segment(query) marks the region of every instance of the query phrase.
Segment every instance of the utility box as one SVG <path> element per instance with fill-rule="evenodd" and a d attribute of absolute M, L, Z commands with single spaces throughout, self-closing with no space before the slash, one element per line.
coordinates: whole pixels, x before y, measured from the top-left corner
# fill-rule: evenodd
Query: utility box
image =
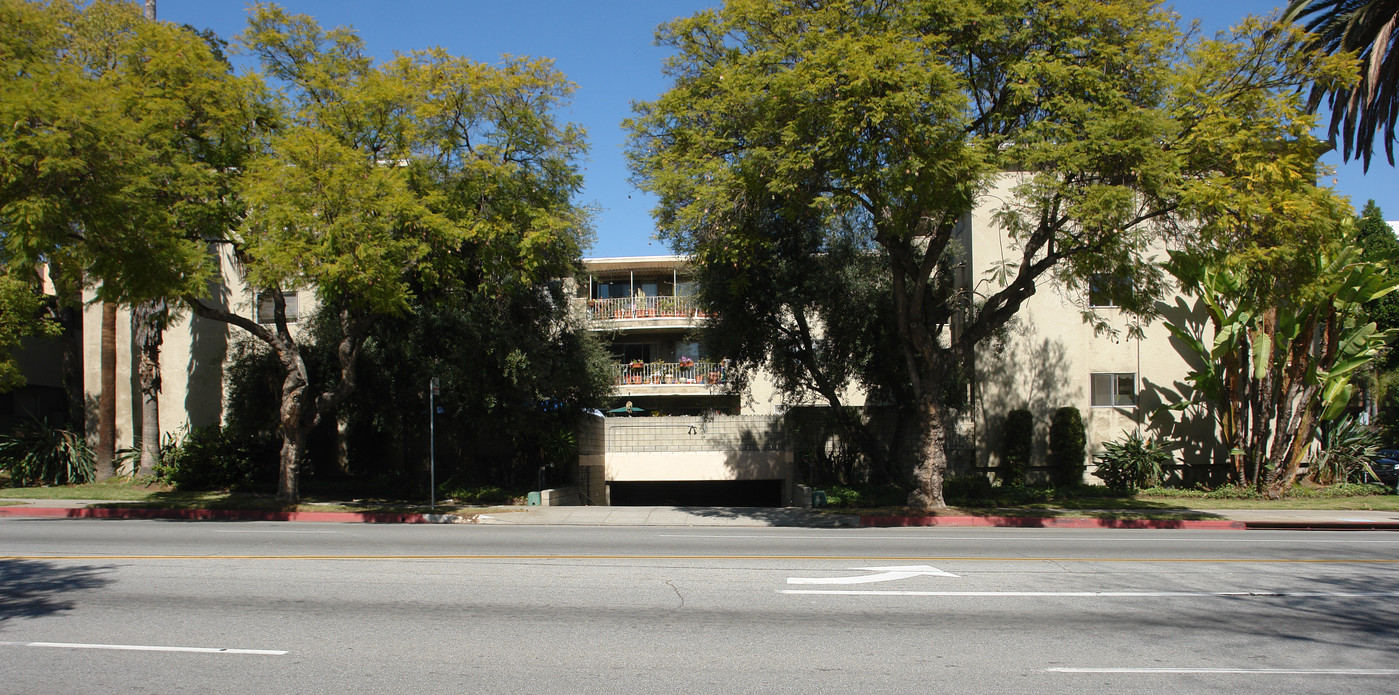
<path fill-rule="evenodd" d="M 541 506 L 541 493 L 538 491 L 532 491 L 527 493 L 527 506 Z"/>

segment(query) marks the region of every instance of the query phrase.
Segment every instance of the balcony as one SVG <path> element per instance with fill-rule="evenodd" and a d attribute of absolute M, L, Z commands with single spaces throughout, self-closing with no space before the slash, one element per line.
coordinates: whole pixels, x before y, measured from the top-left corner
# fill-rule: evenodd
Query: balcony
<path fill-rule="evenodd" d="M 715 386 L 728 383 L 728 373 L 723 363 L 709 362 L 686 362 L 668 363 L 658 362 L 656 363 L 634 363 L 617 365 L 615 385 L 626 387 L 673 387 L 679 385 L 706 386 Z"/>
<path fill-rule="evenodd" d="M 689 296 L 649 296 L 645 297 L 598 299 L 589 299 L 587 307 L 589 321 L 607 321 L 637 319 L 681 319 L 688 323 L 705 316 L 699 308 L 696 298 Z"/>

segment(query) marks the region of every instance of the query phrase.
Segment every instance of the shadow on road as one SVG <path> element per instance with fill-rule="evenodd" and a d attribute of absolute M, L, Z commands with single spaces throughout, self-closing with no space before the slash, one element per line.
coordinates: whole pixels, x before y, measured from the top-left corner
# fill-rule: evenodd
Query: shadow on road
<path fill-rule="evenodd" d="M 107 576 L 113 570 L 112 566 L 63 566 L 47 562 L 14 559 L 0 561 L 0 624 L 13 618 L 31 618 L 40 617 L 72 609 L 75 605 L 70 595 L 76 592 L 97 589 L 110 584 L 113 580 Z"/>

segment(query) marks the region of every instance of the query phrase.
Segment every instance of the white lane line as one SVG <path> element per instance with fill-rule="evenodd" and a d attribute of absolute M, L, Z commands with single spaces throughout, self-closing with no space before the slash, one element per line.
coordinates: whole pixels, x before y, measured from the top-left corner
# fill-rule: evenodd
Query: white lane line
<path fill-rule="evenodd" d="M 0 646 L 10 646 L 52 648 L 85 649 L 128 651 L 140 651 L 252 655 L 269 655 L 278 656 L 288 654 L 286 650 L 269 650 L 163 646 L 135 645 L 69 643 L 37 642 L 0 642 Z"/>
<path fill-rule="evenodd" d="M 342 532 L 336 531 L 287 530 L 275 529 L 238 529 L 236 530 L 215 530 L 214 533 L 237 534 L 288 534 L 311 535 L 337 535 Z"/>
<path fill-rule="evenodd" d="M 831 540 L 831 536 L 750 535 L 683 534 L 658 534 L 657 537 L 666 538 L 719 539 L 726 540 Z M 1016 542 L 1026 540 L 1027 536 L 1013 537 L 1006 536 L 984 537 L 933 537 L 917 539 L 906 536 L 860 536 L 858 540 L 888 540 L 907 541 L 916 540 L 941 542 L 946 541 L 999 541 Z M 1228 539 L 1218 539 L 1189 537 L 1187 538 L 1133 538 L 1131 543 L 1246 543 L 1257 545 L 1261 542 L 1257 537 Z M 1310 541 L 1313 543 L 1328 545 L 1353 544 L 1399 544 L 1399 538 L 1393 539 L 1361 540 L 1347 540 L 1343 539 Z M 1122 542 L 1121 538 L 1036 537 L 1035 541 L 1112 542 Z M 1353 531 L 1344 531 L 1348 534 L 1357 533 Z"/>
<path fill-rule="evenodd" d="M 815 595 L 957 597 L 1034 597 L 1101 598 L 1168 598 L 1225 597 L 1229 598 L 1250 597 L 1277 598 L 1348 598 L 1399 597 L 1399 592 L 1183 592 L 1157 591 L 956 591 L 842 590 L 779 590 L 781 594 Z"/>
<path fill-rule="evenodd" d="M 1295 669 L 1243 668 L 1061 668 L 1048 668 L 1046 672 L 1094 674 L 1250 674 L 1305 675 L 1347 675 L 1370 676 L 1390 676 L 1399 675 L 1399 669 Z"/>
<path fill-rule="evenodd" d="M 879 574 L 848 577 L 803 578 L 797 577 L 787 579 L 787 584 L 853 584 L 900 580 L 918 576 L 937 576 L 957 578 L 959 576 L 928 565 L 909 566 L 867 567 L 850 568 L 854 571 L 871 571 Z"/>

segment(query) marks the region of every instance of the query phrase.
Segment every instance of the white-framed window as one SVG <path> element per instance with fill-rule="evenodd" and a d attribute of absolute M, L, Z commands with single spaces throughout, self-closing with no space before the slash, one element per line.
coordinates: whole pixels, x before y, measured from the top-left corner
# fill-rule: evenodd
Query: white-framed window
<path fill-rule="evenodd" d="M 1090 277 L 1088 283 L 1088 303 L 1091 308 L 1114 308 L 1120 306 L 1118 298 L 1126 291 L 1130 291 L 1130 285 L 1126 280 L 1108 275 L 1097 274 Z"/>
<path fill-rule="evenodd" d="M 270 324 L 275 322 L 274 295 L 269 291 L 258 293 L 255 320 L 261 324 Z M 295 290 L 291 292 L 283 292 L 282 296 L 285 303 L 286 319 L 288 323 L 295 323 L 299 317 L 299 307 L 298 294 Z"/>
<path fill-rule="evenodd" d="M 1096 407 L 1135 407 L 1137 403 L 1136 373 L 1092 373 L 1091 378 L 1091 406 Z"/>

